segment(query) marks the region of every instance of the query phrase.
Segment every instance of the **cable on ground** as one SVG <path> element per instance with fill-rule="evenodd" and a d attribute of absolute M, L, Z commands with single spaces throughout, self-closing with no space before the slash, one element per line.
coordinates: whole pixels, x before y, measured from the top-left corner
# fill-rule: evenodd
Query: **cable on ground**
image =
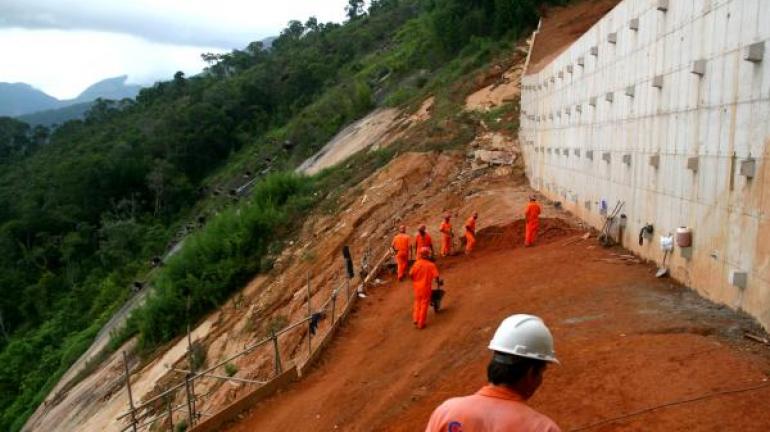
<path fill-rule="evenodd" d="M 603 420 L 590 424 L 571 429 L 569 432 L 575 432 L 589 430 L 607 424 L 627 419 L 661 409 L 695 402 L 711 398 L 730 394 L 734 394 L 748 392 L 770 387 L 770 381 L 759 385 L 737 389 L 719 391 L 699 396 L 694 398 L 675 401 L 656 406 L 643 409 L 620 416 Z"/>

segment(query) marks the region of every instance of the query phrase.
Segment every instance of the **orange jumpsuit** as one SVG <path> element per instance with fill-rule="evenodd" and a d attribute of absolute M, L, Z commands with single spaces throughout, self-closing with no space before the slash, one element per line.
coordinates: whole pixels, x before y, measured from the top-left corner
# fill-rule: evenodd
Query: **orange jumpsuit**
<path fill-rule="evenodd" d="M 436 265 L 432 262 L 423 258 L 418 258 L 410 270 L 409 274 L 413 281 L 414 294 L 413 313 L 413 322 L 420 328 L 424 328 L 425 326 L 432 290 L 432 281 L 440 276 Z"/>
<path fill-rule="evenodd" d="M 422 247 L 428 247 L 432 251 L 433 249 L 431 236 L 426 232 L 424 236 L 423 236 L 418 232 L 415 237 L 415 246 L 416 254 L 418 254 Z"/>
<path fill-rule="evenodd" d="M 525 246 L 531 246 L 535 241 L 539 225 L 539 216 L 541 212 L 541 207 L 537 202 L 531 201 L 527 206 L 525 212 L 526 227 L 525 228 Z"/>
<path fill-rule="evenodd" d="M 442 234 L 442 239 L 441 256 L 447 256 L 451 254 L 452 244 L 452 228 L 450 223 L 445 220 L 440 226 L 440 231 Z"/>
<path fill-rule="evenodd" d="M 426 432 L 507 432 L 511 431 L 522 432 L 560 432 L 560 428 L 549 418 L 529 407 L 524 401 L 522 397 L 508 387 L 491 385 L 485 386 L 472 396 L 455 398 L 447 400 L 434 411 L 426 428 Z"/>
<path fill-rule="evenodd" d="M 402 280 L 406 274 L 406 270 L 408 266 L 409 246 L 410 238 L 407 234 L 399 233 L 394 238 L 391 246 L 395 251 L 395 258 L 397 265 L 398 280 Z"/>
<path fill-rule="evenodd" d="M 471 217 L 466 221 L 465 228 L 465 232 L 466 244 L 465 253 L 470 254 L 475 247 L 476 239 L 475 235 L 476 225 L 476 218 Z"/>

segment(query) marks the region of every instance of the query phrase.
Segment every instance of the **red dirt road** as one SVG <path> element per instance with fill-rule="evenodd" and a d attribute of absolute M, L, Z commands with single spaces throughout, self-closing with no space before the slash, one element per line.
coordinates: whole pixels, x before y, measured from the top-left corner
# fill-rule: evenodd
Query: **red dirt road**
<path fill-rule="evenodd" d="M 593 239 L 565 245 L 568 239 L 579 238 L 560 221 L 546 220 L 540 226 L 550 237 L 532 249 L 508 246 L 500 237 L 511 240 L 516 231 L 499 229 L 480 235 L 480 249 L 472 257 L 453 257 L 438 263 L 447 284 L 446 310 L 436 316 L 431 312 L 426 330 L 416 330 L 411 324 L 411 285 L 391 282 L 371 290 L 369 298 L 361 302 L 324 355 L 320 364 L 307 376 L 279 394 L 255 407 L 240 423 L 231 425 L 231 431 L 373 431 L 421 431 L 433 409 L 446 398 L 471 393 L 484 384 L 488 342 L 498 322 L 512 313 L 533 313 L 543 317 L 554 333 L 561 366 L 549 368 L 543 386 L 530 403 L 554 419 L 564 430 L 617 431 L 770 431 L 770 414 L 767 402 L 770 397 L 770 348 L 743 339 L 743 329 L 757 330 L 748 318 L 702 300 L 690 291 L 667 280 L 654 279 L 652 266 L 611 260 L 622 250 L 602 250 Z M 753 390 L 724 394 L 720 392 L 760 387 Z M 602 421 L 629 415 L 620 419 L 584 428 Z"/>

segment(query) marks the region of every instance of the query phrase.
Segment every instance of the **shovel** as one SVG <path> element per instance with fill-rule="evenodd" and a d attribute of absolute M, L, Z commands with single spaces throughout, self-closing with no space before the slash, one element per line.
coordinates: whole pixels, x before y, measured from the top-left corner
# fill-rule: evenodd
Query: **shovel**
<path fill-rule="evenodd" d="M 656 273 L 656 278 L 661 278 L 667 275 L 669 271 L 667 267 L 666 266 L 666 260 L 669 254 L 668 250 L 664 251 L 664 255 L 662 263 Z"/>

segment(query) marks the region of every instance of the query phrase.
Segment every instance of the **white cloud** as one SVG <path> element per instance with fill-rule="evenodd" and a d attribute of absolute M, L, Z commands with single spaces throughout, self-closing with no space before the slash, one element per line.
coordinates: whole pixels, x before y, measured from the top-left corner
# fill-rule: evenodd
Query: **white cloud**
<path fill-rule="evenodd" d="M 231 49 L 239 47 L 248 42 L 277 34 L 292 19 L 304 20 L 310 16 L 315 16 L 322 22 L 332 21 L 339 22 L 344 18 L 344 0 L 261 0 L 17 0 L 3 0 L 0 4 L 0 28 L 18 27 L 32 29 L 92 30 L 128 34 L 159 42 L 184 45 L 205 45 Z"/>
<path fill-rule="evenodd" d="M 88 31 L 36 30 L 9 29 L 0 31 L 0 46 L 5 58 L 14 60 L 0 63 L 0 82 L 25 82 L 51 95 L 61 99 L 74 97 L 88 86 L 102 79 L 127 74 L 129 83 L 150 84 L 157 80 L 170 79 L 176 71 L 181 70 L 188 75 L 197 74 L 205 66 L 199 57 L 202 52 L 223 52 L 222 48 L 178 46 L 150 42 L 134 36 Z"/>
<path fill-rule="evenodd" d="M 190 75 L 197 73 L 204 67 L 199 55 L 204 52 L 225 52 L 235 48 L 243 48 L 250 42 L 278 34 L 291 19 L 303 20 L 315 15 L 320 22 L 343 21 L 345 0 L 4 0 L 0 0 L 0 51 L 5 59 L 0 63 L 0 82 L 25 82 L 59 98 L 74 97 L 90 84 L 105 78 L 127 74 L 130 82 L 148 84 L 161 79 L 168 79 L 179 69 Z"/>

